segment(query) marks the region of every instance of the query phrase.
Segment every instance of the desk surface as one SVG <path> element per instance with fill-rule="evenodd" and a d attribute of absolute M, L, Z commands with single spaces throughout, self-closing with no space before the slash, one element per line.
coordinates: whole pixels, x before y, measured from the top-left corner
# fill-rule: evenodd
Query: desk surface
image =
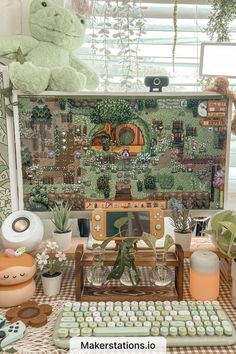
<path fill-rule="evenodd" d="M 41 328 L 28 328 L 24 338 L 9 346 L 8 348 L 14 348 L 17 350 L 17 354 L 61 354 L 68 353 L 68 351 L 59 349 L 54 346 L 52 342 L 52 334 L 56 320 L 63 307 L 64 301 L 75 301 L 75 278 L 74 265 L 71 260 L 63 276 L 63 280 L 60 294 L 55 297 L 46 297 L 43 293 L 40 280 L 37 284 L 37 290 L 33 300 L 34 300 L 40 303 L 47 303 L 53 306 L 53 311 L 49 318 L 48 324 Z M 236 345 L 228 347 L 190 347 L 168 348 L 166 353 L 175 354 L 221 354 L 236 354 Z M 236 328 L 236 313 L 235 309 L 231 304 L 231 296 L 230 291 L 224 281 L 221 281 L 221 284 L 219 300 L 222 306 L 231 319 Z M 185 259 L 184 280 L 184 299 L 189 300 L 191 299 L 189 291 L 189 260 Z M 195 239 L 193 239 L 192 248 L 196 249 L 203 248 L 199 245 L 204 241 L 197 237 L 195 246 Z M 78 243 L 79 239 L 73 240 L 73 247 L 75 248 Z M 208 248 L 208 244 L 204 242 L 201 246 Z M 0 314 L 4 315 L 5 311 L 6 310 L 0 309 Z M 80 240 L 85 243 L 86 239 Z"/>

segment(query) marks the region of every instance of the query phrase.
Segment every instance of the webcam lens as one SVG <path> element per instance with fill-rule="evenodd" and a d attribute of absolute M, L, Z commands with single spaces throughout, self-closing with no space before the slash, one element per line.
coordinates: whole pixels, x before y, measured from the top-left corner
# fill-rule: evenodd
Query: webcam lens
<path fill-rule="evenodd" d="M 156 78 L 153 80 L 153 84 L 157 86 L 161 84 L 161 82 L 160 78 Z"/>

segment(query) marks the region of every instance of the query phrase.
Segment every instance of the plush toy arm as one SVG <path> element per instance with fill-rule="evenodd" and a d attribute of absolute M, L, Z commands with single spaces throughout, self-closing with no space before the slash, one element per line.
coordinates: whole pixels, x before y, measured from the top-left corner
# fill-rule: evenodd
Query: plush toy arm
<path fill-rule="evenodd" d="M 87 65 L 85 64 L 76 57 L 72 55 L 71 54 L 70 62 L 71 66 L 79 72 L 85 75 L 87 79 L 86 85 L 85 88 L 88 89 L 96 89 L 99 84 L 99 78 L 95 71 Z"/>
<path fill-rule="evenodd" d="M 0 37 L 0 56 L 3 57 L 11 59 L 15 59 L 15 55 L 20 46 L 23 55 L 25 55 L 29 52 L 35 47 L 37 46 L 38 42 L 37 40 L 33 38 L 28 36 L 18 35 L 19 36 L 4 37 Z"/>

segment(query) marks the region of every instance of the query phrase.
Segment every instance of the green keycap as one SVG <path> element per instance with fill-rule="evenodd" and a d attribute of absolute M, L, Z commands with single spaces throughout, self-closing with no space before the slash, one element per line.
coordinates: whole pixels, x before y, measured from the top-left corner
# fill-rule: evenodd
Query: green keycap
<path fill-rule="evenodd" d="M 178 321 L 191 321 L 192 319 L 192 317 L 187 315 L 183 316 L 179 315 L 175 316 L 173 316 L 173 320 Z"/>
<path fill-rule="evenodd" d="M 64 328 L 60 328 L 59 330 L 58 328 L 57 334 L 59 338 L 66 338 L 68 335 L 68 329 Z"/>
<path fill-rule="evenodd" d="M 223 331 L 224 329 L 224 334 L 228 336 L 231 336 L 233 332 L 232 327 L 229 321 L 223 320 L 222 323 Z"/>
<path fill-rule="evenodd" d="M 97 327 L 97 323 L 95 322 L 90 322 L 89 324 L 89 328 L 93 328 L 92 329 Z"/>
<path fill-rule="evenodd" d="M 124 327 L 124 323 L 120 321 L 116 323 L 116 326 L 119 327 Z"/>
<path fill-rule="evenodd" d="M 216 313 L 217 311 L 217 315 L 219 319 L 219 320 L 224 321 L 222 320 L 227 320 L 228 319 L 226 315 L 223 310 L 217 310 Z"/>
<path fill-rule="evenodd" d="M 150 331 L 151 336 L 159 336 L 159 327 L 152 327 Z"/>
<path fill-rule="evenodd" d="M 88 327 L 88 323 L 86 322 L 81 322 L 80 325 L 81 330 L 83 328 L 87 328 Z"/>
<path fill-rule="evenodd" d="M 69 333 L 70 337 L 75 337 L 80 336 L 80 329 L 78 328 L 73 328 L 69 330 Z"/>
<path fill-rule="evenodd" d="M 177 336 L 177 334 L 178 332 L 176 327 L 170 327 L 169 330 L 170 335 L 173 336 Z"/>
<path fill-rule="evenodd" d="M 78 328 L 78 324 L 79 325 L 77 322 L 60 322 L 60 327 L 63 328 L 69 328 L 67 329 L 74 328 Z"/>
<path fill-rule="evenodd" d="M 117 337 L 132 336 L 136 337 L 143 336 L 149 336 L 150 332 L 150 329 L 147 327 L 110 327 L 102 328 L 96 327 L 93 332 L 94 336 L 103 337 Z"/>
<path fill-rule="evenodd" d="M 92 336 L 92 329 L 90 328 L 82 328 L 81 331 L 81 336 L 84 337 L 88 337 Z M 97 328 L 93 329 L 96 330 L 96 329 Z"/>
<path fill-rule="evenodd" d="M 75 322 L 76 318 L 75 320 L 75 317 L 62 317 L 61 320 L 63 322 Z"/>
<path fill-rule="evenodd" d="M 74 317 L 74 312 L 70 311 L 65 311 L 62 313 L 62 317 Z"/>
<path fill-rule="evenodd" d="M 170 323 L 171 327 L 178 327 L 176 328 L 180 327 L 184 327 L 185 326 L 185 322 L 183 321 L 171 321 Z"/>
<path fill-rule="evenodd" d="M 83 312 L 79 311 L 77 312 L 76 312 L 73 314 L 77 317 L 83 317 Z"/>
<path fill-rule="evenodd" d="M 98 327 L 106 327 L 107 326 L 106 322 L 99 322 L 98 325 Z"/>

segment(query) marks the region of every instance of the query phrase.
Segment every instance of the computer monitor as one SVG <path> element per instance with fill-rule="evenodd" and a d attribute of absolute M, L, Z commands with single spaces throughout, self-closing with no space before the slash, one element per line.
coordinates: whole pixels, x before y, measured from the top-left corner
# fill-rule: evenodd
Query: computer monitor
<path fill-rule="evenodd" d="M 200 64 L 199 71 L 200 76 L 212 77 L 215 76 L 225 76 L 231 78 L 236 78 L 236 43 L 229 43 L 223 42 L 225 43 L 213 42 L 201 42 Z"/>
<path fill-rule="evenodd" d="M 230 109 L 228 97 L 215 93 L 96 93 L 58 94 L 47 92 L 38 96 L 19 94 L 14 97 L 14 102 L 19 102 L 14 108 L 15 137 L 17 160 L 17 175 L 19 203 L 19 209 L 25 209 L 36 212 L 43 211 L 48 212 L 56 200 L 63 200 L 71 205 L 73 210 L 92 210 L 102 208 L 159 208 L 168 209 L 168 201 L 172 198 L 180 199 L 189 209 L 207 210 L 223 209 L 227 189 L 230 128 Z"/>

